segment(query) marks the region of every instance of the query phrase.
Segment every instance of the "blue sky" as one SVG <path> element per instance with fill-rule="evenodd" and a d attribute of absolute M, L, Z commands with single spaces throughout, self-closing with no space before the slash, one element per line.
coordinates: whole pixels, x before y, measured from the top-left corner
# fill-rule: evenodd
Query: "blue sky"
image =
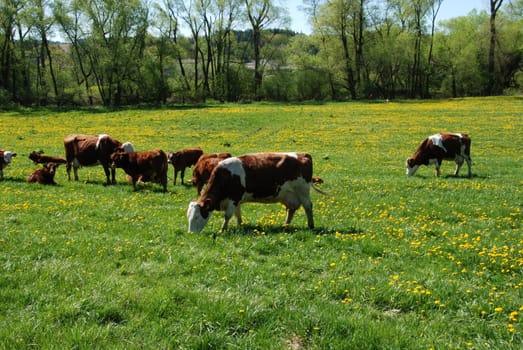
<path fill-rule="evenodd" d="M 488 9 L 488 0 L 444 0 L 441 6 L 438 16 L 438 20 L 442 20 L 467 15 L 471 10 L 476 9 L 479 11 Z M 311 29 L 307 22 L 306 15 L 298 9 L 302 4 L 302 0 L 283 0 L 282 3 L 287 5 L 292 18 L 291 29 L 295 31 L 310 34 Z"/>

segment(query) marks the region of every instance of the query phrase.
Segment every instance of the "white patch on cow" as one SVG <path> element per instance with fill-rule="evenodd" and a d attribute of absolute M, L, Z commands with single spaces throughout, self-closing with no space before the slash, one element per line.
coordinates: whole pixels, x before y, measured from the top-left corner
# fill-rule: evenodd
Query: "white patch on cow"
<path fill-rule="evenodd" d="M 126 152 L 134 152 L 134 148 L 132 144 L 129 142 L 124 142 L 122 145 L 122 147 L 125 153 Z"/>
<path fill-rule="evenodd" d="M 237 157 L 230 157 L 219 162 L 218 166 L 219 166 L 228 170 L 229 170 L 232 175 L 236 175 L 239 176 L 241 185 L 246 188 L 246 175 L 245 170 L 240 159 Z"/>
<path fill-rule="evenodd" d="M 298 159 L 298 154 L 295 152 L 290 152 L 288 153 L 284 153 L 287 155 L 296 159 Z"/>
<path fill-rule="evenodd" d="M 429 136 L 430 141 L 436 146 L 442 148 L 446 153 L 447 151 L 443 144 L 443 139 L 441 134 L 436 134 Z"/>
<path fill-rule="evenodd" d="M 211 215 L 209 211 L 208 217 L 204 218 L 201 213 L 200 206 L 195 202 L 193 201 L 189 204 L 187 212 L 188 226 L 188 231 L 197 233 L 201 232 L 207 223 Z"/>
<path fill-rule="evenodd" d="M 409 176 L 413 176 L 419 167 L 419 165 L 415 165 L 412 167 L 409 166 L 407 162 L 406 169 L 406 175 Z"/>
<path fill-rule="evenodd" d="M 98 136 L 97 142 L 95 148 L 97 150 L 98 150 L 100 145 L 101 140 L 110 136 L 106 134 L 101 134 L 99 135 Z"/>
<path fill-rule="evenodd" d="M 4 151 L 4 163 L 9 164 L 10 164 L 13 156 L 13 152 L 9 151 Z"/>

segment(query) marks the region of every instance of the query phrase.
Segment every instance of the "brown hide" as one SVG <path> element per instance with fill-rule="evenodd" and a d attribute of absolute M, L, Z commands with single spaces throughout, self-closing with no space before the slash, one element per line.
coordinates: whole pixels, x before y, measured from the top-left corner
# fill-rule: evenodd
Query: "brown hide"
<path fill-rule="evenodd" d="M 461 138 L 455 134 L 447 133 L 441 133 L 442 141 L 446 151 L 440 147 L 433 144 L 431 140 L 427 138 L 419 145 L 417 150 L 409 160 L 409 166 L 420 165 L 429 165 L 429 159 L 438 159 L 441 164 L 441 160 L 454 160 L 456 156 L 461 154 L 461 147 L 463 143 L 465 146 L 464 154 L 470 155 L 470 147 L 471 141 L 467 134 L 462 134 Z"/>
<path fill-rule="evenodd" d="M 68 162 L 63 158 L 54 156 L 48 156 L 36 151 L 32 151 L 29 155 L 28 157 L 36 164 L 44 164 L 49 163 L 64 164 Z"/>
<path fill-rule="evenodd" d="M 249 154 L 238 157 L 242 164 L 245 171 L 245 188 L 241 183 L 240 178 L 236 175 L 232 174 L 227 168 L 220 165 L 213 170 L 207 186 L 199 201 L 200 205 L 205 203 L 210 210 L 218 210 L 220 202 L 224 199 L 230 199 L 237 205 L 245 192 L 251 193 L 253 198 L 261 201 L 265 198 L 273 197 L 277 195 L 281 186 L 287 181 L 294 180 L 301 176 L 309 183 L 312 181 L 312 159 L 310 155 L 306 153 L 298 153 L 296 158 L 283 153 L 259 153 L 255 154 Z M 210 198 L 210 202 L 205 200 Z"/>
<path fill-rule="evenodd" d="M 198 160 L 194 167 L 191 182 L 197 189 L 197 193 L 199 196 L 203 187 L 208 181 L 212 172 L 219 162 L 224 159 L 231 157 L 231 154 L 228 152 L 222 152 L 216 153 L 203 154 Z"/>
<path fill-rule="evenodd" d="M 28 176 L 26 180 L 28 182 L 32 182 L 42 184 L 55 185 L 54 177 L 57 169 L 60 164 L 50 162 L 45 164 L 42 168 L 35 171 Z"/>
<path fill-rule="evenodd" d="M 418 147 L 416 151 L 411 157 L 407 159 L 408 175 L 410 171 L 409 169 L 414 168 L 413 172 L 415 172 L 415 167 L 423 165 L 428 165 L 435 161 L 436 173 L 438 177 L 440 174 L 440 166 L 443 160 L 456 161 L 457 167 L 454 175 L 458 175 L 461 166 L 464 160 L 467 162 L 469 172 L 467 176 L 471 177 L 471 165 L 470 152 L 471 140 L 469 136 L 463 133 L 459 134 L 455 133 L 440 133 L 442 145 L 444 149 L 438 145 L 434 144 L 431 137 L 424 139 Z"/>
<path fill-rule="evenodd" d="M 70 134 L 64 138 L 64 146 L 66 154 L 67 170 L 68 178 L 70 181 L 70 173 L 71 167 L 74 167 L 74 172 L 75 180 L 78 182 L 77 169 L 82 166 L 91 166 L 99 164 L 103 166 L 106 177 L 106 184 L 115 183 L 115 170 L 109 168 L 111 154 L 118 151 L 122 151 L 122 143 L 119 141 L 107 135 L 99 140 L 98 135 Z M 73 161 L 77 159 L 77 164 Z"/>
<path fill-rule="evenodd" d="M 167 189 L 167 157 L 164 151 L 160 150 L 152 150 L 154 151 L 130 152 L 122 152 L 115 153 L 111 156 L 112 166 L 115 167 L 122 168 L 131 178 L 133 185 L 133 187 L 136 191 L 136 182 L 140 181 L 145 182 L 154 182 L 163 185 L 164 193 Z"/>
<path fill-rule="evenodd" d="M 175 185 L 178 172 L 181 172 L 181 181 L 183 185 L 184 179 L 185 169 L 190 167 L 196 164 L 198 160 L 203 153 L 202 149 L 198 147 L 195 148 L 182 149 L 175 152 L 169 152 L 168 157 L 168 162 L 173 165 L 174 173 L 173 185 Z"/>

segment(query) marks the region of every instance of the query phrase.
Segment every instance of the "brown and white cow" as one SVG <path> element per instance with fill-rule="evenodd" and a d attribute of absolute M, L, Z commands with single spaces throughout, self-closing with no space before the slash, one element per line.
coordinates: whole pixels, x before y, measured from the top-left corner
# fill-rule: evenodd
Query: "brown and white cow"
<path fill-rule="evenodd" d="M 191 183 L 197 188 L 197 192 L 198 196 L 200 195 L 204 185 L 207 184 L 211 174 L 214 169 L 220 161 L 233 156 L 228 152 L 221 152 L 217 153 L 209 153 L 201 155 L 193 169 Z"/>
<path fill-rule="evenodd" d="M 11 162 L 13 157 L 17 156 L 17 153 L 11 151 L 5 150 L 0 150 L 0 180 L 3 179 L 3 169 L 7 167 Z"/>
<path fill-rule="evenodd" d="M 35 171 L 28 176 L 26 180 L 27 182 L 51 185 L 56 185 L 56 182 L 54 180 L 56 169 L 60 164 L 51 162 L 46 162 L 48 163 L 44 163 L 43 167 Z"/>
<path fill-rule="evenodd" d="M 82 166 L 87 166 L 102 165 L 104 169 L 107 184 L 115 183 L 115 169 L 110 167 L 110 157 L 113 152 L 129 152 L 134 150 L 130 142 L 122 143 L 106 134 L 96 135 L 71 134 L 64 138 L 64 145 L 66 154 L 67 170 L 68 179 L 70 180 L 70 173 L 73 166 L 75 181 L 78 181 L 77 170 Z"/>
<path fill-rule="evenodd" d="M 134 190 L 136 190 L 136 184 L 138 181 L 145 182 L 153 182 L 161 184 L 165 193 L 167 190 L 167 173 L 168 169 L 167 164 L 167 157 L 164 151 L 160 150 L 155 150 L 151 151 L 131 152 L 119 152 L 111 154 L 112 168 L 122 168 L 131 178 Z"/>
<path fill-rule="evenodd" d="M 169 151 L 168 154 L 168 163 L 172 163 L 174 171 L 174 176 L 173 185 L 175 185 L 178 172 L 181 172 L 181 181 L 183 185 L 184 179 L 185 169 L 190 167 L 196 164 L 199 158 L 203 153 L 202 149 L 198 147 L 194 148 L 182 149 L 175 152 Z"/>
<path fill-rule="evenodd" d="M 470 153 L 471 139 L 467 134 L 459 133 L 440 133 L 428 137 L 419 145 L 416 151 L 406 162 L 406 170 L 407 176 L 412 176 L 421 165 L 435 165 L 436 171 L 436 175 L 440 177 L 440 167 L 443 160 L 456 161 L 456 167 L 454 175 L 457 176 L 462 165 L 466 160 L 468 168 L 468 177 L 471 177 L 471 160 Z"/>
<path fill-rule="evenodd" d="M 313 164 L 311 155 L 304 153 L 256 153 L 235 157 L 231 157 L 221 161 L 212 172 L 208 184 L 199 200 L 190 203 L 187 211 L 188 227 L 189 232 L 200 232 L 209 220 L 212 211 L 221 210 L 225 212 L 224 220 L 220 230 L 225 230 L 231 217 L 235 213 L 239 225 L 242 223 L 240 205 L 245 202 L 272 203 L 282 203 L 287 209 L 285 224 L 290 224 L 294 214 L 299 207 L 303 206 L 306 213 L 309 228 L 314 228 L 312 205 L 310 197 L 310 188 L 312 187 L 318 191 L 312 184 Z"/>
<path fill-rule="evenodd" d="M 53 156 L 44 155 L 43 152 L 32 151 L 29 155 L 28 157 L 36 164 L 56 163 L 57 164 L 66 164 L 67 162 L 64 158 Z"/>

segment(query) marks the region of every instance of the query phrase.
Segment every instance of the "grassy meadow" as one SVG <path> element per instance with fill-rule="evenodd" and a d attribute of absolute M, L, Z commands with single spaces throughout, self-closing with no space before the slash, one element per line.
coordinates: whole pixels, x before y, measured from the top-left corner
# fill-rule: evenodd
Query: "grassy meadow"
<path fill-rule="evenodd" d="M 363 103 L 214 105 L 155 109 L 87 109 L 66 111 L 43 109 L 0 111 L 0 148 L 18 152 L 0 184 L 0 349 L 382 349 L 520 349 L 523 345 L 523 98 L 519 97 Z M 236 155 L 262 151 L 305 151 L 313 154 L 315 174 L 325 180 L 321 187 L 329 196 L 312 192 L 316 230 L 308 231 L 304 211 L 299 209 L 291 226 L 282 227 L 285 211 L 281 205 L 246 204 L 242 208 L 245 225 L 238 227 L 234 218 L 228 231 L 212 237 L 221 225 L 222 213 L 215 212 L 202 234 L 187 233 L 186 208 L 197 192 L 193 187 L 172 184 L 172 166 L 167 194 L 157 184 L 144 184 L 135 193 L 119 169 L 117 186 L 104 186 L 105 177 L 101 167 L 79 169 L 80 182 L 68 182 L 63 165 L 57 170 L 56 187 L 25 183 L 25 177 L 38 168 L 26 156 L 33 150 L 43 150 L 46 154 L 64 156 L 62 137 L 71 133 L 109 134 L 122 141 L 131 141 L 137 150 L 172 150 L 200 145 L 206 152 L 228 151 Z M 405 161 L 425 137 L 440 131 L 466 132 L 472 137 L 472 178 L 466 178 L 466 164 L 460 177 L 453 177 L 455 163 L 443 162 L 442 177 L 436 179 L 434 167 L 421 167 L 413 178 L 406 178 Z"/>

